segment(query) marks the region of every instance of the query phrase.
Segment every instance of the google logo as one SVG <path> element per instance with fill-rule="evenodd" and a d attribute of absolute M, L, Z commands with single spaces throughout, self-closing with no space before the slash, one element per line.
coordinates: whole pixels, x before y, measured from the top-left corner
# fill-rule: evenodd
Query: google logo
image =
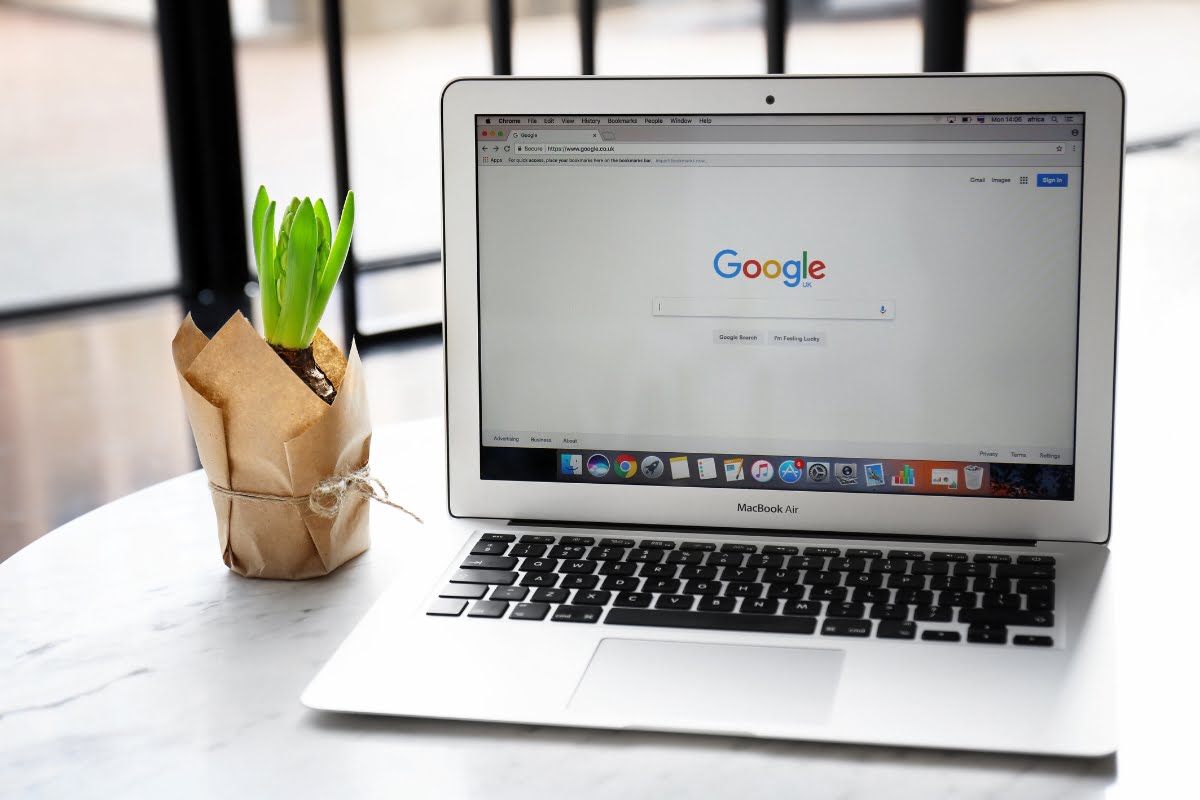
<path fill-rule="evenodd" d="M 807 250 L 803 252 L 801 261 L 791 259 L 781 262 L 774 259 L 763 261 L 752 259 L 741 261 L 730 260 L 730 257 L 738 257 L 738 251 L 725 249 L 718 252 L 714 258 L 713 264 L 715 272 L 722 278 L 733 279 L 740 275 L 752 280 L 761 276 L 772 280 L 783 277 L 784 286 L 797 287 L 803 280 L 806 286 L 811 286 L 813 281 L 825 278 L 826 263 L 818 260 L 809 261 Z"/>

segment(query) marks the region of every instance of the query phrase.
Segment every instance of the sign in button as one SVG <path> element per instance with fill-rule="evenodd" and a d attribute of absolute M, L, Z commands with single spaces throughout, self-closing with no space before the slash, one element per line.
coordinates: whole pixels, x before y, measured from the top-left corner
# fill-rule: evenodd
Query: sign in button
<path fill-rule="evenodd" d="M 1037 176 L 1037 187 L 1068 187 L 1068 174 L 1052 173 L 1039 173 Z"/>

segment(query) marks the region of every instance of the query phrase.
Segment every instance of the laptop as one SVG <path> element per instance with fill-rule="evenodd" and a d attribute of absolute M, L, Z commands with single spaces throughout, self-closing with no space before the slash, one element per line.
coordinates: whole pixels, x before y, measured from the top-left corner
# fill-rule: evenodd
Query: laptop
<path fill-rule="evenodd" d="M 448 492 L 446 514 L 420 534 L 460 543 L 459 552 L 384 595 L 303 694 L 308 707 L 344 712 L 1085 756 L 1115 751 L 1111 574 L 1108 562 L 1123 90 L 1106 74 L 612 79 L 459 79 L 442 97 Z"/>

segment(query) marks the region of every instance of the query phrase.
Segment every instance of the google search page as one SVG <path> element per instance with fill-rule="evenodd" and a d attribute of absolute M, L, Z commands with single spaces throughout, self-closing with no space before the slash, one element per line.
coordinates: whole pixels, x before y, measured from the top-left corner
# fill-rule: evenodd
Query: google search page
<path fill-rule="evenodd" d="M 683 460 L 694 483 L 689 454 L 770 465 L 775 484 L 781 456 L 800 464 L 820 458 L 888 473 L 927 464 L 925 483 L 950 469 L 1001 474 L 1007 464 L 1065 467 L 1073 463 L 1082 127 L 1082 115 L 1063 123 L 974 121 L 975 115 L 920 115 L 912 119 L 712 118 L 705 123 L 647 123 L 652 117 L 607 118 L 512 117 L 504 124 L 480 122 L 479 235 L 482 416 L 482 447 L 543 449 L 567 456 Z"/>

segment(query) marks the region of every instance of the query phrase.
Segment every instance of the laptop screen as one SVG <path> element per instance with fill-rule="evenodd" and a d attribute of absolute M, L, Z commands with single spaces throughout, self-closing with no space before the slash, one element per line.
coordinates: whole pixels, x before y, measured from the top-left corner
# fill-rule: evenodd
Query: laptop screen
<path fill-rule="evenodd" d="M 481 479 L 492 480 L 1073 500 L 1082 164 L 1085 120 L 1080 112 L 1023 112 L 894 115 L 481 115 L 476 118 L 481 392 Z"/>

